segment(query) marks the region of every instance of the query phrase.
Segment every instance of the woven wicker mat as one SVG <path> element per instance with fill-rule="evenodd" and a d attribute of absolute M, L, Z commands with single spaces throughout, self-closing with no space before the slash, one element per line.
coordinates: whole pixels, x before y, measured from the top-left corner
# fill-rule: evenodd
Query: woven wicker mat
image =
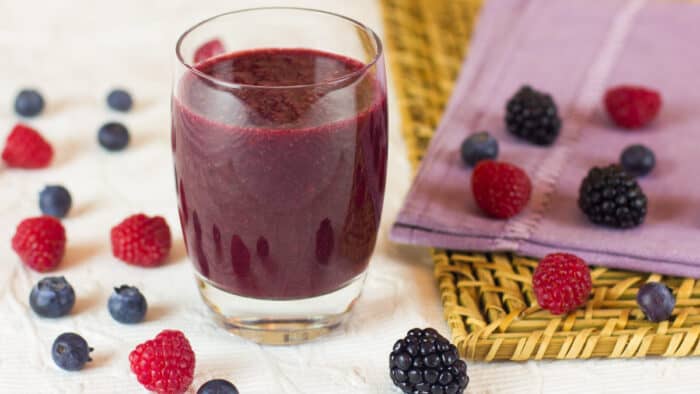
<path fill-rule="evenodd" d="M 575 359 L 596 357 L 623 358 L 651 356 L 680 357 L 700 354 L 700 284 L 693 279 L 669 277 L 593 267 L 592 272 L 594 291 L 586 307 L 566 316 L 554 316 L 538 307 L 531 286 L 531 276 L 537 260 L 514 255 L 471 253 L 447 250 L 434 250 L 435 274 L 438 281 L 445 315 L 455 343 L 465 358 L 483 360 Z M 425 151 L 449 96 L 466 51 L 465 47 L 478 14 L 482 0 L 381 0 L 389 59 L 398 96 L 404 134 L 411 162 L 416 167 Z M 671 320 L 657 324 L 646 321 L 636 305 L 635 299 L 638 287 L 648 281 L 662 281 L 674 290 L 677 298 L 677 307 Z"/>

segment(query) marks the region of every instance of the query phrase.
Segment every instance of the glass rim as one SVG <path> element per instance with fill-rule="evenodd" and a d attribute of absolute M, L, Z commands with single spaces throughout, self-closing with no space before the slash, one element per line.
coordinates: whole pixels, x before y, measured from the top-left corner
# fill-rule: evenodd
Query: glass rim
<path fill-rule="evenodd" d="M 351 80 L 365 73 L 376 64 L 383 54 L 383 46 L 381 40 L 375 31 L 364 24 L 352 18 L 333 12 L 318 9 L 302 7 L 270 6 L 272 7 L 254 7 L 230 11 L 218 14 L 200 21 L 196 23 L 184 31 L 179 37 L 176 43 L 175 52 L 179 63 L 196 76 L 202 78 L 222 87 L 237 89 L 240 88 L 263 89 L 284 89 L 309 88 L 328 85 L 342 82 L 347 80 Z M 376 46 L 376 52 L 373 56 L 370 62 L 363 63 L 363 67 L 338 77 L 324 81 L 307 84 L 287 85 L 267 85 L 263 86 L 259 85 L 235 83 L 226 81 L 207 74 L 197 69 L 193 62 L 186 61 L 182 54 L 182 46 L 184 41 L 188 35 L 198 28 L 216 19 L 231 15 L 255 11 L 263 11 L 266 10 L 279 10 L 298 11 L 321 14 L 341 19 L 354 25 L 369 33 Z"/>

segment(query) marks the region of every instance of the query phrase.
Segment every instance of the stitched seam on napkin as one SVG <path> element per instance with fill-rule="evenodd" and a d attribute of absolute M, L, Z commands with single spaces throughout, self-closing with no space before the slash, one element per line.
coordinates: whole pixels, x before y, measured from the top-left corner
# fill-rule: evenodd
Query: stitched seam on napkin
<path fill-rule="evenodd" d="M 520 240 L 512 239 L 512 241 L 520 241 L 532 245 L 545 247 L 549 249 L 554 248 L 558 248 L 574 252 L 591 253 L 613 257 L 629 258 L 649 262 L 658 262 L 695 267 L 698 265 L 678 259 L 651 257 L 639 254 L 610 251 L 601 251 L 594 248 L 590 248 L 568 245 L 563 245 L 546 241 L 536 240 L 531 239 L 527 240 Z M 442 230 L 437 230 L 433 228 L 402 223 L 397 225 L 396 228 L 414 233 L 431 234 L 440 234 L 462 238 L 482 239 L 489 240 L 491 236 L 478 234 L 470 234 L 458 231 Z M 488 251 L 503 251 L 499 249 L 488 249 Z M 435 245 L 435 247 L 441 248 L 445 245 Z"/>
<path fill-rule="evenodd" d="M 582 130 L 592 115 L 601 96 L 604 91 L 608 75 L 623 46 L 624 41 L 632 27 L 633 19 L 643 7 L 647 0 L 630 0 L 617 14 L 611 24 L 607 38 L 600 51 L 597 60 L 592 63 L 584 81 L 581 92 L 570 108 L 571 113 L 583 108 L 584 117 L 568 116 L 573 122 L 569 133 L 562 133 L 558 146 L 552 148 L 554 152 L 543 160 L 533 178 L 533 192 L 530 204 L 531 208 L 519 217 L 512 219 L 507 223 L 501 236 L 494 239 L 493 246 L 494 250 L 509 250 L 518 251 L 523 241 L 528 241 L 544 215 L 553 192 L 571 151 L 571 146 L 577 142 Z"/>
<path fill-rule="evenodd" d="M 504 54 L 512 51 L 521 35 L 517 34 L 505 34 L 507 30 L 490 30 L 487 34 L 501 36 L 501 45 L 487 44 L 489 40 L 475 40 L 475 46 L 468 49 L 473 59 L 478 59 L 478 61 L 467 62 L 467 67 L 460 76 L 453 90 L 453 94 L 444 113 L 449 114 L 456 110 L 457 105 L 464 107 L 469 114 L 471 129 L 477 129 L 473 126 L 481 119 L 483 112 L 483 103 L 486 99 L 473 95 L 473 91 L 489 91 L 479 88 L 485 84 L 492 85 L 499 82 L 498 71 L 486 75 L 489 79 L 484 78 L 484 71 L 488 65 L 484 61 L 490 57 L 486 53 L 497 51 Z M 440 132 L 441 128 L 448 127 L 447 117 L 443 116 L 435 134 L 428 148 L 426 156 L 433 156 L 439 159 L 428 162 L 421 166 L 408 196 L 414 193 L 417 186 L 425 175 L 430 173 L 429 168 L 439 162 L 440 157 L 449 155 L 451 150 L 446 148 L 442 142 L 443 138 L 447 138 L 447 133 Z M 511 29 L 520 31 L 527 29 L 526 20 L 518 15 L 527 14 L 533 7 L 533 0 L 521 0 L 512 7 L 508 17 L 514 19 Z M 417 207 L 417 217 L 420 221 L 429 216 L 432 199 L 426 199 L 421 207 Z M 497 66 L 490 65 L 491 68 L 503 69 L 506 65 L 507 56 L 501 55 L 501 60 Z M 451 171 L 453 168 L 445 168 L 444 172 L 437 176 L 438 179 L 445 179 L 445 173 Z M 406 201 L 411 201 L 410 196 Z M 443 184 L 436 187 L 444 187 Z M 470 105 L 472 99 L 474 104 Z"/>

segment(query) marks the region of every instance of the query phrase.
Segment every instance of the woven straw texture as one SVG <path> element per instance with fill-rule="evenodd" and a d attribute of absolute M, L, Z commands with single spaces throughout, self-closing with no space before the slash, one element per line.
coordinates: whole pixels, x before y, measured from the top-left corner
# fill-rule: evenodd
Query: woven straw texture
<path fill-rule="evenodd" d="M 594 290 L 586 307 L 566 316 L 553 316 L 538 306 L 531 286 L 531 278 L 538 261 L 524 257 L 506 254 L 486 254 L 434 249 L 435 274 L 438 282 L 445 314 L 453 339 L 464 358 L 480 360 L 581 359 L 594 357 L 623 358 L 653 356 L 680 357 L 700 354 L 700 284 L 693 279 L 668 277 L 594 267 L 592 273 Z M 398 96 L 404 135 L 412 164 L 416 168 L 422 158 L 451 92 L 463 59 L 468 53 L 467 43 L 479 12 L 482 0 L 382 0 L 388 56 Z M 658 324 L 647 322 L 635 302 L 637 289 L 647 281 L 662 281 L 675 291 L 677 302 L 672 319 Z"/>

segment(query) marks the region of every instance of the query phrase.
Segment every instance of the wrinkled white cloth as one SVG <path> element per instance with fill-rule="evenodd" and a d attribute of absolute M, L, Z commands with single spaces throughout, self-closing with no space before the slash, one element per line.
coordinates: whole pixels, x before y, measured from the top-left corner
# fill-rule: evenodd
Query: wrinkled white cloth
<path fill-rule="evenodd" d="M 434 326 L 447 335 L 429 256 L 424 249 L 400 247 L 387 241 L 388 226 L 395 218 L 410 183 L 411 173 L 401 138 L 395 96 L 391 95 L 390 165 L 382 230 L 365 289 L 350 322 L 327 338 L 306 345 L 291 347 L 262 347 L 230 335 L 214 325 L 196 290 L 179 233 L 169 143 L 169 92 L 175 40 L 182 31 L 200 19 L 234 8 L 279 4 L 324 8 L 357 18 L 381 32 L 380 8 L 374 0 L 241 1 L 138 0 L 0 0 L 0 135 L 3 139 L 17 120 L 11 108 L 16 91 L 25 86 L 36 86 L 44 93 L 48 106 L 43 116 L 27 122 L 41 130 L 57 149 L 53 166 L 41 171 L 0 170 L 0 394 L 66 393 L 144 393 L 129 369 L 127 354 L 137 344 L 156 335 L 163 328 L 183 329 L 198 356 L 192 393 L 209 378 L 230 378 L 244 394 L 372 394 L 395 393 L 388 376 L 388 354 L 395 339 L 414 326 Z M 700 387 L 700 359 L 501 363 L 469 363 L 470 393 L 693 393 Z M 58 272 L 74 285 L 78 298 L 74 312 L 67 318 L 49 320 L 36 318 L 27 305 L 30 288 L 42 275 L 24 269 L 9 245 L 15 226 L 21 219 L 38 214 L 37 193 L 45 184 L 62 183 L 73 193 L 75 207 L 66 221 L 68 252 Z M 176 237 L 172 262 L 162 268 L 146 270 L 121 264 L 109 255 L 108 229 L 127 215 L 137 212 L 165 215 Z M 145 323 L 133 326 L 120 325 L 110 318 L 105 304 L 113 286 L 125 283 L 141 287 L 151 306 Z M 66 331 L 78 332 L 94 347 L 93 361 L 84 371 L 70 373 L 58 369 L 51 360 L 50 347 L 56 335 Z M 132 144 L 124 153 L 108 154 L 96 144 L 96 130 L 105 120 L 121 120 L 132 130 Z M 108 112 L 103 100 L 107 91 L 117 85 L 132 91 L 137 104 L 130 114 Z"/>

